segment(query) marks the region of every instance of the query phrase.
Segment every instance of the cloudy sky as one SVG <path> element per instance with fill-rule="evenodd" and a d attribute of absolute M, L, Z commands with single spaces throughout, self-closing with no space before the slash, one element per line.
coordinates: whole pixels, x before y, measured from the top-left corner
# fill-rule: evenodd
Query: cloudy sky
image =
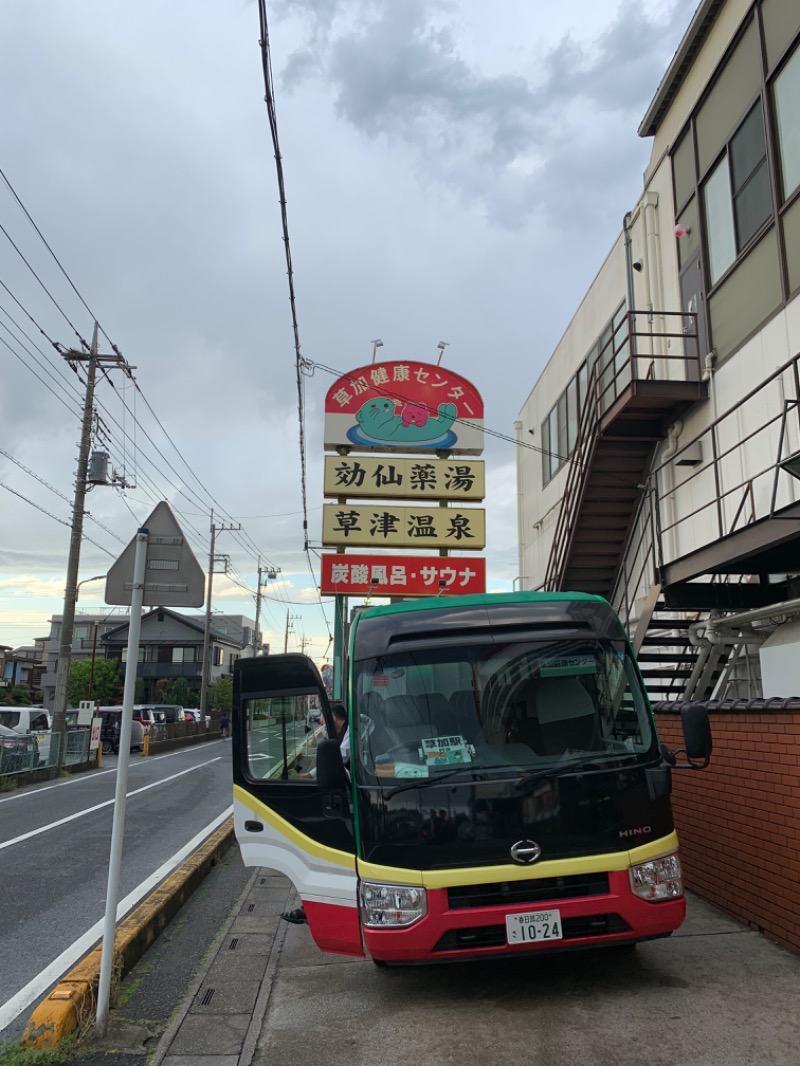
<path fill-rule="evenodd" d="M 0 644 L 30 644 L 62 608 L 83 388 L 52 342 L 75 347 L 101 322 L 101 352 L 115 344 L 135 369 L 135 386 L 117 371 L 98 383 L 99 438 L 128 487 L 92 489 L 79 577 L 103 575 L 160 499 L 169 501 L 201 562 L 208 562 L 210 519 L 242 530 L 218 532 L 217 551 L 230 557 L 231 578 L 214 577 L 213 610 L 253 615 L 258 561 L 281 572 L 269 585 L 261 621 L 274 651 L 301 644 L 318 659 L 328 651 L 331 605 L 320 602 L 303 548 L 295 361 L 273 153 L 264 101 L 257 5 L 250 0 L 114 3 L 103 0 L 4 0 L 0 90 L 6 102 L 0 168 L 66 272 L 66 278 L 6 184 L 0 189 Z M 373 339 L 382 338 L 384 359 L 436 361 L 438 341 L 447 342 L 444 364 L 473 381 L 485 398 L 487 427 L 513 437 L 513 421 L 637 197 L 649 149 L 636 128 L 693 14 L 696 0 L 508 0 L 493 6 L 473 0 L 271 0 L 267 9 L 302 351 L 308 360 L 344 372 L 371 361 Z M 486 440 L 489 588 L 509 589 L 516 574 L 515 445 L 495 437 Z M 321 537 L 322 408 L 333 377 L 318 367 L 305 381 L 309 540 L 318 549 Z M 79 610 L 104 610 L 104 582 L 81 587 Z"/>

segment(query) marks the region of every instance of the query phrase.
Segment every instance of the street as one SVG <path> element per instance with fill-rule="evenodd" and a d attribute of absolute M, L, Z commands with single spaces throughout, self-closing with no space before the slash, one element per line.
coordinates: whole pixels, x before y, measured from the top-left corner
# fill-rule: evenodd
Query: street
<path fill-rule="evenodd" d="M 0 928 L 0 1033 L 20 1016 L 99 939 L 105 907 L 117 759 L 106 755 L 100 770 L 20 790 L 0 798 L 0 892 L 6 916 Z M 118 916 L 128 912 L 195 848 L 229 814 L 231 806 L 230 742 L 219 740 L 148 758 L 132 754 L 129 768 Z"/>

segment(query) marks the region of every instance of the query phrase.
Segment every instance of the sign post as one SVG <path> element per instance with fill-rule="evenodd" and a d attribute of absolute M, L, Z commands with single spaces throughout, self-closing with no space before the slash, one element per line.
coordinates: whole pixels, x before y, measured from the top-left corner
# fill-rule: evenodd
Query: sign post
<path fill-rule="evenodd" d="M 136 679 L 141 625 L 148 532 L 146 528 L 141 528 L 136 535 L 127 659 L 122 710 L 110 857 L 96 1019 L 96 1034 L 102 1038 L 107 1031 L 110 988 L 114 957 L 115 934 L 126 802 L 127 782 L 132 724 L 132 716 Z"/>
<path fill-rule="evenodd" d="M 131 605 L 130 615 L 115 797 L 95 1029 L 98 1037 L 105 1036 L 108 1024 L 110 990 L 113 969 L 116 925 L 124 829 L 131 732 L 143 606 L 201 606 L 205 598 L 205 578 L 168 504 L 162 500 L 156 507 L 146 522 L 107 573 L 106 604 Z"/>

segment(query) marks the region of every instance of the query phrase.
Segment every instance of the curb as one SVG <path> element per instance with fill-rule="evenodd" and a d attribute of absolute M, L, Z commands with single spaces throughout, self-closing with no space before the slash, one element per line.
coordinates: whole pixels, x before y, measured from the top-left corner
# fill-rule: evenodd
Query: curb
<path fill-rule="evenodd" d="M 114 947 L 114 976 L 112 980 L 112 1007 L 117 981 L 129 972 L 205 878 L 209 871 L 235 841 L 232 815 L 142 903 L 117 926 Z M 54 1047 L 83 1024 L 94 1009 L 99 981 L 102 945 L 98 945 L 61 980 L 53 990 L 34 1010 L 28 1022 L 21 1042 L 23 1046 Z"/>

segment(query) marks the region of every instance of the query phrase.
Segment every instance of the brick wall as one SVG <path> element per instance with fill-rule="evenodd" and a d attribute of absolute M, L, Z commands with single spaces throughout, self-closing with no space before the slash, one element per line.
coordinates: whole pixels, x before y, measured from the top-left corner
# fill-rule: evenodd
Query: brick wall
<path fill-rule="evenodd" d="M 750 710 L 742 711 L 710 711 L 714 750 L 711 765 L 703 771 L 673 770 L 673 805 L 688 889 L 793 951 L 800 954 L 800 709 L 769 713 Z M 675 712 L 656 710 L 656 720 L 661 740 L 674 750 L 682 746 L 680 718 Z"/>

